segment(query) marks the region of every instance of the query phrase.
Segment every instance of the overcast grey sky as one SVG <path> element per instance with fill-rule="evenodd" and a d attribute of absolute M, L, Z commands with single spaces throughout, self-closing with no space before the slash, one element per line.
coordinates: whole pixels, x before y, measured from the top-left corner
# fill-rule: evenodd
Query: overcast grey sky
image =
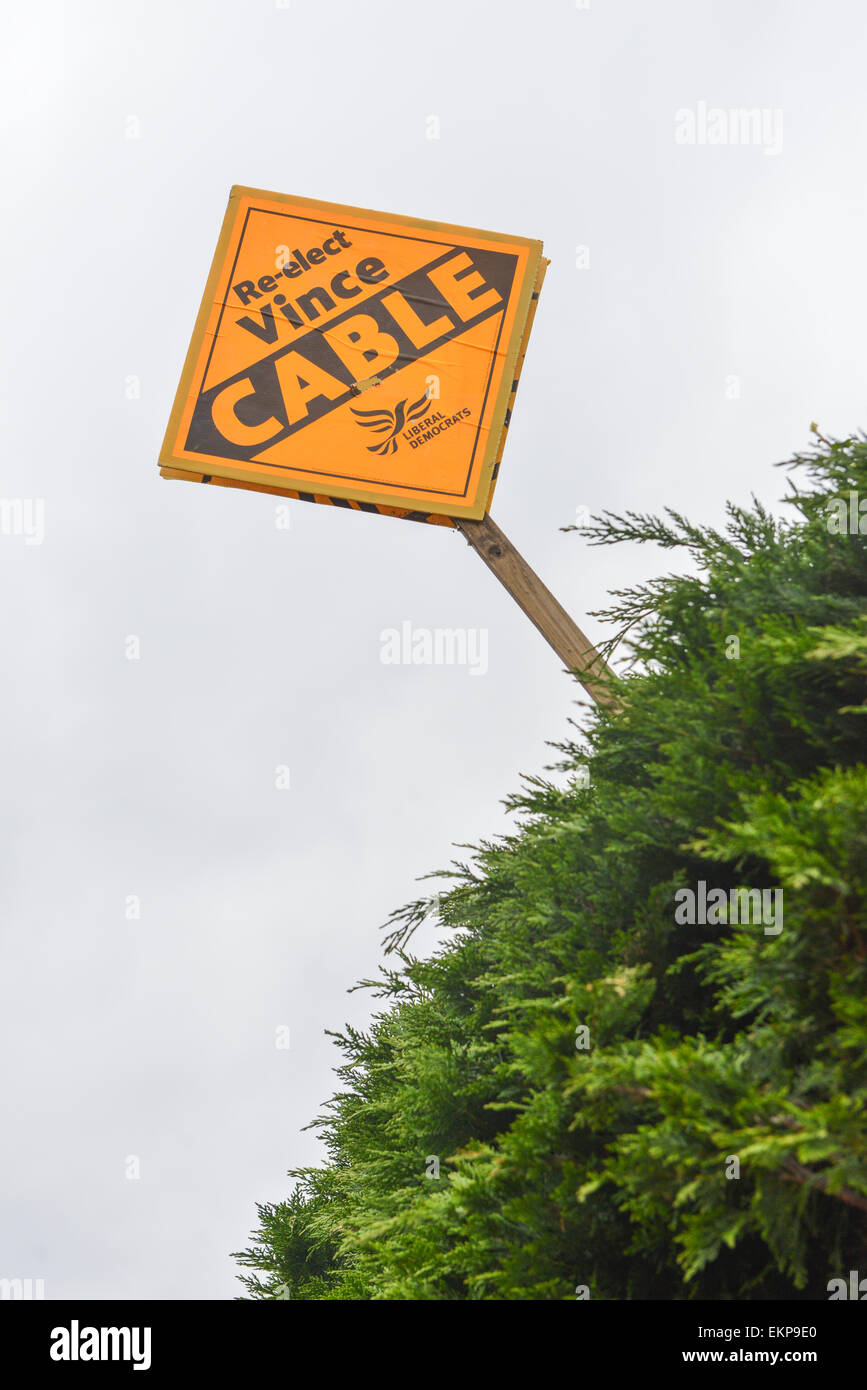
<path fill-rule="evenodd" d="M 579 509 L 673 507 L 718 524 L 727 498 L 778 503 L 785 478 L 772 464 L 809 443 L 809 421 L 840 435 L 864 425 L 865 67 L 862 6 L 854 0 L 667 0 L 541 0 L 436 0 L 273 4 L 275 0 L 45 0 L 3 5 L 2 498 L 44 500 L 42 544 L 6 525 L 0 538 L 2 682 L 2 871 L 0 1277 L 44 1278 L 47 1297 L 231 1298 L 240 1288 L 229 1252 L 246 1244 L 256 1202 L 287 1195 L 286 1169 L 318 1158 L 318 1142 L 304 1127 L 333 1088 L 331 1030 L 367 1017 L 368 998 L 345 991 L 381 959 L 380 925 L 459 844 L 507 829 L 500 799 L 549 762 L 580 694 L 549 649 L 457 533 L 294 503 L 289 531 L 275 528 L 275 498 L 161 480 L 155 463 L 232 183 L 541 238 L 550 261 L 498 485 L 493 515 L 593 638 L 607 590 L 667 568 L 667 557 L 647 550 L 594 550 L 561 530 Z M 409 619 L 414 625 L 488 630 L 489 670 L 381 663 L 380 631 Z M 764 111 L 757 141 L 708 143 L 707 112 Z"/>

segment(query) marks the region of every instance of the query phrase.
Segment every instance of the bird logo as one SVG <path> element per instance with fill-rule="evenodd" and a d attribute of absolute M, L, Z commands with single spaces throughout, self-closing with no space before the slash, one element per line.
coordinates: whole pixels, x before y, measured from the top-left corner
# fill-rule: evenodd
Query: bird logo
<path fill-rule="evenodd" d="M 360 426 L 378 434 L 387 434 L 387 438 L 377 443 L 367 446 L 367 451 L 382 455 L 392 454 L 397 451 L 398 443 L 397 438 L 407 422 L 419 418 L 429 409 L 430 402 L 427 392 L 416 401 L 408 406 L 405 398 L 398 402 L 393 409 L 383 408 L 369 411 L 361 410 L 350 407 Z"/>

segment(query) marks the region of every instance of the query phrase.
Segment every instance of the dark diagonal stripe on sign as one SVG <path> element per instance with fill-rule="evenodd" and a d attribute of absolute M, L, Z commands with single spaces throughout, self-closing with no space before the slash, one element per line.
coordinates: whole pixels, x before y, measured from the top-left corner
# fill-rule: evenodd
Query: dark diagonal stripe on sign
<path fill-rule="evenodd" d="M 187 451 L 246 461 L 352 400 L 361 399 L 354 388 L 357 382 L 374 376 L 382 380 L 421 359 L 434 355 L 443 346 L 507 307 L 518 260 L 513 254 L 473 247 L 455 247 L 415 272 L 383 288 L 360 305 L 295 336 L 272 354 L 199 394 L 184 446 Z"/>

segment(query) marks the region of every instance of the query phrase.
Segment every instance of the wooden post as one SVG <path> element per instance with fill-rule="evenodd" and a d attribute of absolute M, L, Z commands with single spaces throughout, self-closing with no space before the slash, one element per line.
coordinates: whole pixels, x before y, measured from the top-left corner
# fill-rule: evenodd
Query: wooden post
<path fill-rule="evenodd" d="M 566 667 L 577 672 L 578 679 L 596 703 L 613 710 L 620 704 L 616 696 L 595 678 L 613 675 L 603 658 L 489 515 L 485 514 L 482 520 L 454 519 L 455 525 L 556 652 Z"/>

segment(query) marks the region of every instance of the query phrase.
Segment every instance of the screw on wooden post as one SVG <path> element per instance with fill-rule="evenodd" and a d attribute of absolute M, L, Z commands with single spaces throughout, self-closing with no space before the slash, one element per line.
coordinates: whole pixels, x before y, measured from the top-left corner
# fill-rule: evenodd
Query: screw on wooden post
<path fill-rule="evenodd" d="M 455 526 L 549 643 L 568 669 L 575 671 L 580 682 L 596 703 L 615 712 L 621 705 L 613 692 L 601 680 L 614 674 L 601 655 L 489 515 L 479 520 L 454 519 Z"/>

